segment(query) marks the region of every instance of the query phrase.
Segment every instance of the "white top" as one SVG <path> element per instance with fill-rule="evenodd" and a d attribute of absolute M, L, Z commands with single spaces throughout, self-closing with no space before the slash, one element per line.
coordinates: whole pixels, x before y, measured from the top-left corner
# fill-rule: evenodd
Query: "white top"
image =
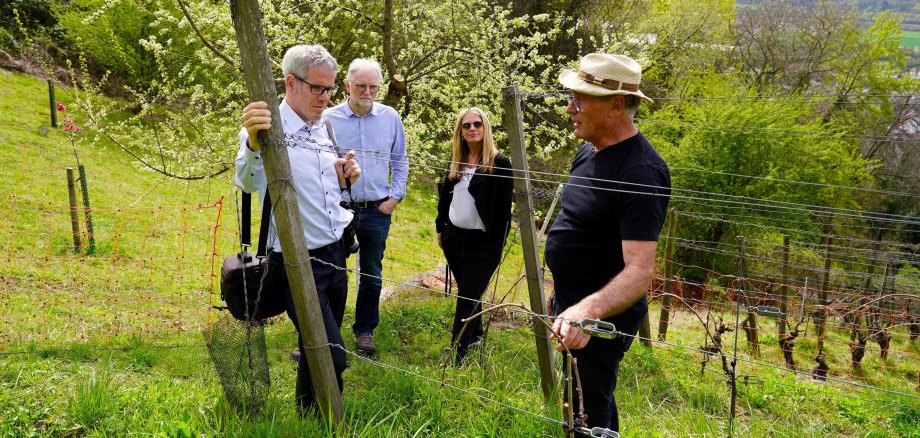
<path fill-rule="evenodd" d="M 479 215 L 475 204 L 475 200 L 469 192 L 468 188 L 471 180 L 476 169 L 475 167 L 464 168 L 459 182 L 455 185 L 452 199 L 449 210 L 449 218 L 452 224 L 459 228 L 465 229 L 485 231 L 486 228 Z"/>
<path fill-rule="evenodd" d="M 284 133 L 295 137 L 285 138 L 288 142 L 287 151 L 291 165 L 291 180 L 296 196 L 308 249 L 312 250 L 336 242 L 341 238 L 344 228 L 351 222 L 352 214 L 340 206 L 341 194 L 338 178 L 334 165 L 338 157 L 322 120 L 308 123 L 301 119 L 284 100 L 278 107 Z M 267 182 L 262 159 L 262 151 L 254 152 L 247 147 L 248 133 L 244 127 L 239 133 L 240 145 L 236 160 L 236 185 L 248 193 L 258 191 L 260 203 L 264 196 Z M 273 214 L 269 230 L 268 245 L 278 252 L 283 250 L 278 243 Z"/>

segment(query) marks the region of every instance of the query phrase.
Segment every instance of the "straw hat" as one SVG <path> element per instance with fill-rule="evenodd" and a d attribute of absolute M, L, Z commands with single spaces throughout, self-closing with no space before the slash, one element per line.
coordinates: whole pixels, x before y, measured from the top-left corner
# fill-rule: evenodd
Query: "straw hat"
<path fill-rule="evenodd" d="M 591 53 L 581 59 L 578 72 L 568 69 L 563 69 L 559 76 L 559 81 L 565 88 L 582 93 L 596 96 L 619 95 L 635 95 L 652 103 L 652 100 L 643 94 L 639 89 L 642 68 L 636 61 L 624 55 L 616 55 L 601 53 Z"/>

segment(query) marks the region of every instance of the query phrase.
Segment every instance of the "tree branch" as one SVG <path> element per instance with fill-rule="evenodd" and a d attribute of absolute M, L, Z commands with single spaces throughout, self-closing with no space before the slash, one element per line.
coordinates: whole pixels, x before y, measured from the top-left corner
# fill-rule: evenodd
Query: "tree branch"
<path fill-rule="evenodd" d="M 185 0 L 176 0 L 185 17 L 201 42 L 215 54 L 226 62 L 230 66 L 238 68 L 238 63 L 233 62 L 230 58 L 213 45 L 202 33 L 196 24 L 189 12 L 184 1 Z"/>
<path fill-rule="evenodd" d="M 148 168 L 163 175 L 173 178 L 186 181 L 199 180 L 210 178 L 223 174 L 231 169 L 230 165 L 225 164 L 218 170 L 212 174 L 204 175 L 178 175 L 159 168 L 149 163 L 113 137 L 106 131 L 98 128 L 98 131 L 113 143 Z M 86 114 L 92 123 L 98 126 L 98 122 L 90 115 Z"/>
<path fill-rule="evenodd" d="M 341 9 L 352 13 L 359 16 L 367 21 L 371 24 L 381 29 L 384 29 L 384 25 L 376 21 L 375 19 L 360 11 L 355 9 L 339 5 L 339 4 L 331 1 L 313 0 L 309 0 L 306 2 L 302 3 L 292 6 L 291 9 L 297 9 L 302 7 L 309 3 L 323 3 L 327 5 L 330 5 L 334 8 Z"/>

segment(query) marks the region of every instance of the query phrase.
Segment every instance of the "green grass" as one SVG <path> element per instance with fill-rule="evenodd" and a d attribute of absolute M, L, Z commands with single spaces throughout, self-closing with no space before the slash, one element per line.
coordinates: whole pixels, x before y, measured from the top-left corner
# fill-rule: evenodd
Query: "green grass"
<path fill-rule="evenodd" d="M 905 48 L 916 48 L 920 47 L 920 31 L 916 31 L 904 30 L 902 36 L 901 46 Z"/>
<path fill-rule="evenodd" d="M 207 182 L 179 183 L 138 169 L 124 153 L 105 143 L 90 144 L 91 132 L 80 133 L 77 148 L 89 176 L 99 252 L 92 256 L 72 252 L 64 168 L 76 165 L 69 137 L 58 129 L 41 136 L 38 127 L 48 124 L 46 83 L 22 75 L 0 72 L 0 177 L 14 182 L 3 196 L 8 208 L 0 210 L 0 260 L 0 436 L 118 436 L 144 434 L 172 436 L 328 436 L 328 428 L 318 417 L 298 418 L 293 407 L 294 369 L 287 356 L 297 340 L 292 324 L 283 318 L 265 329 L 272 387 L 262 411 L 253 415 L 238 413 L 225 400 L 201 333 L 216 316 L 210 308 L 214 235 L 217 255 L 233 254 L 236 229 L 230 175 Z M 344 395 L 349 437 L 469 436 L 518 437 L 562 436 L 556 420 L 562 418 L 559 400 L 546 403 L 541 395 L 538 369 L 526 320 L 504 316 L 494 325 L 481 356 L 475 354 L 463 369 L 440 370 L 441 352 L 448 344 L 454 301 L 437 292 L 399 286 L 392 298 L 381 305 L 382 321 L 377 333 L 379 365 L 350 355 Z M 739 386 L 738 414 L 733 430 L 737 436 L 920 436 L 920 412 L 915 399 L 832 382 L 820 384 L 793 374 L 742 360 L 739 373 L 752 376 L 748 384 Z M 622 365 L 617 393 L 624 436 L 727 436 L 730 390 L 714 359 L 701 375 L 700 355 L 684 348 L 656 345 L 652 351 L 635 342 Z M 434 196 L 428 182 L 418 182 L 396 212 L 384 266 L 387 287 L 433 269 L 442 258 L 433 237 Z M 918 345 L 898 331 L 888 361 L 879 360 L 877 347 L 870 343 L 860 376 L 849 374 L 847 334 L 832 328 L 826 344 L 833 374 L 842 379 L 916 395 Z M 675 311 L 667 341 L 694 349 L 703 343 L 699 324 L 684 310 Z M 503 265 L 496 296 L 505 297 L 521 269 L 520 244 L 516 244 Z M 781 364 L 773 323 L 761 318 L 762 362 Z M 804 337 L 796 348 L 796 360 L 805 370 L 813 366 L 814 338 Z M 350 303 L 342 329 L 347 348 L 354 348 L 349 329 L 354 317 Z M 524 287 L 507 295 L 504 301 L 527 302 Z M 74 91 L 58 88 L 59 101 L 71 103 Z M 657 303 L 650 314 L 654 327 L 658 314 Z M 223 195 L 223 211 L 212 206 Z M 742 359 L 751 358 L 742 340 Z"/>

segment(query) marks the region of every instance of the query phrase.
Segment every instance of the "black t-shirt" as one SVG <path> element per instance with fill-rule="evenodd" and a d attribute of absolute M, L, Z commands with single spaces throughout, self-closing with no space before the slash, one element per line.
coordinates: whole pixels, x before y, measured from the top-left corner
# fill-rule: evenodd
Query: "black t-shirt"
<path fill-rule="evenodd" d="M 583 145 L 575 156 L 568 181 L 561 195 L 561 210 L 548 235 L 545 252 L 546 262 L 553 275 L 557 305 L 560 310 L 567 308 L 600 289 L 624 268 L 622 240 L 657 241 L 663 224 L 671 191 L 669 171 L 663 159 L 640 132 L 635 136 L 596 152 L 590 142 Z M 644 315 L 648 306 L 643 298 L 622 314 L 610 319 L 624 323 Z"/>

